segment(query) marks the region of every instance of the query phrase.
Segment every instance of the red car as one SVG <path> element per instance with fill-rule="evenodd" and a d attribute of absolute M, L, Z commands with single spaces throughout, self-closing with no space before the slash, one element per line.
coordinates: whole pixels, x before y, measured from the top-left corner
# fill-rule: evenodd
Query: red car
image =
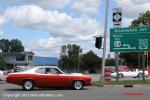
<path fill-rule="evenodd" d="M 42 67 L 36 67 L 22 72 L 14 73 L 10 73 L 6 78 L 7 83 L 15 84 L 20 85 L 22 86 L 24 90 L 33 90 L 35 86 L 36 87 L 40 88 L 55 87 L 72 87 L 74 89 L 79 90 L 83 88 L 83 86 L 90 86 L 91 84 L 91 76 L 84 75 L 80 74 L 66 74 L 57 67 L 50 66 L 46 67 L 40 66 Z"/>

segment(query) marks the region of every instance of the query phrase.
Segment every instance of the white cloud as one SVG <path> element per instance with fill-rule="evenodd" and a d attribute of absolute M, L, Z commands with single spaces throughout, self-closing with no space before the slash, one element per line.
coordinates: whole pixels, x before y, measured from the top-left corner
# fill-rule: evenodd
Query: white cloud
<path fill-rule="evenodd" d="M 6 21 L 4 17 L 2 16 L 0 16 L 0 28 L 2 28 Z"/>
<path fill-rule="evenodd" d="M 132 0 L 130 1 L 136 4 L 140 4 L 147 3 L 150 1 L 148 0 Z"/>
<path fill-rule="evenodd" d="M 36 5 L 40 6 L 44 8 L 62 8 L 66 6 L 71 3 L 72 0 L 22 0 L 23 2 L 29 4 Z"/>
<path fill-rule="evenodd" d="M 139 13 L 146 12 L 144 11 L 150 10 L 150 1 L 148 0 L 115 0 L 115 1 L 117 4 L 117 6 L 122 7 L 123 7 L 123 15 L 125 16 L 134 18 L 139 16 Z"/>
<path fill-rule="evenodd" d="M 4 14 L 5 18 L 10 21 L 14 22 L 20 26 L 31 28 L 41 28 L 41 27 L 46 29 L 50 32 L 53 37 L 59 37 L 63 36 L 68 37 L 82 37 L 82 38 L 87 36 L 95 33 L 96 32 L 100 32 L 100 27 L 99 23 L 95 20 L 88 18 L 81 18 L 83 17 L 78 18 L 74 18 L 64 13 L 60 13 L 57 11 L 52 11 L 54 12 L 44 10 L 38 6 L 28 5 L 29 6 L 14 7 L 6 9 L 5 13 Z"/>
<path fill-rule="evenodd" d="M 40 8 L 36 6 L 19 6 L 21 7 L 17 7 L 7 8 L 4 13 L 4 16 L 7 20 L 12 21 L 18 24 L 18 25 L 25 26 L 31 26 L 43 24 L 40 22 L 44 22 L 45 21 L 44 16 L 45 18 L 45 12 Z"/>
<path fill-rule="evenodd" d="M 2 2 L 6 4 L 7 6 L 7 4 L 10 5 L 11 3 L 11 5 L 15 4 L 28 5 L 35 5 L 39 6 L 43 8 L 49 8 L 56 9 L 54 8 L 58 9 L 56 8 L 62 8 L 66 6 L 72 2 L 72 0 L 1 0 L 0 2 Z"/>
<path fill-rule="evenodd" d="M 0 36 L 4 34 L 3 29 L 3 27 L 6 21 L 4 17 L 2 16 L 0 16 Z"/>
<path fill-rule="evenodd" d="M 123 18 L 122 25 L 122 27 L 128 27 L 132 24 L 130 23 L 135 19 L 129 18 Z"/>
<path fill-rule="evenodd" d="M 51 56 L 58 57 L 60 52 L 60 48 L 62 44 L 62 40 L 60 38 L 56 38 L 50 37 L 46 39 L 40 39 L 37 41 L 32 41 L 29 43 L 24 44 L 25 46 L 27 51 L 35 51 L 33 52 L 37 55 L 47 56 Z"/>
<path fill-rule="evenodd" d="M 91 41 L 94 41 L 93 36 L 96 36 L 98 32 L 98 34 L 103 33 L 100 31 L 103 31 L 97 20 L 92 19 L 88 17 L 84 17 L 74 18 L 65 13 L 60 13 L 57 11 L 51 11 L 45 10 L 40 7 L 32 5 L 28 5 L 24 6 L 12 7 L 6 9 L 4 12 L 4 17 L 7 21 L 8 22 L 15 23 L 19 26 L 25 27 L 31 29 L 29 28 L 40 29 L 45 29 L 50 33 L 50 37 L 49 38 L 41 39 L 37 41 L 34 40 L 29 43 L 31 44 L 26 43 L 24 44 L 26 48 L 26 50 L 30 50 L 34 51 L 37 55 L 50 56 L 59 56 L 60 50 L 61 45 L 71 43 L 71 44 L 75 43 L 80 45 L 80 43 L 82 48 L 82 46 L 87 49 L 85 50 L 90 50 L 94 48 L 95 51 L 94 43 Z"/>
<path fill-rule="evenodd" d="M 66 7 L 70 7 L 78 11 L 79 12 L 81 13 L 79 14 L 90 14 L 88 13 L 92 14 L 91 13 L 93 14 L 98 13 L 98 8 L 101 0 L 1 0 L 0 2 L 5 3 L 5 5 L 13 5 L 17 4 L 22 5 L 36 5 L 41 7 L 44 8 L 53 10 L 54 9 L 61 9 Z"/>
<path fill-rule="evenodd" d="M 98 8 L 100 4 L 100 1 L 102 0 L 75 0 L 75 1 L 72 6 L 72 8 L 76 9 L 77 10 L 82 14 L 84 15 L 85 14 L 97 14 L 98 12 Z"/>

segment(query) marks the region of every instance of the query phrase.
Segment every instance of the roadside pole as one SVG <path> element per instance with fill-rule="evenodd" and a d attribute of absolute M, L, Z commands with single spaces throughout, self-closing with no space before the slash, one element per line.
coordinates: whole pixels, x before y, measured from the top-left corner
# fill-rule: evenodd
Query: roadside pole
<path fill-rule="evenodd" d="M 102 82 L 104 82 L 104 74 L 105 66 L 105 62 L 106 58 L 105 60 L 106 51 L 106 47 L 107 33 L 108 19 L 109 3 L 109 0 L 107 0 L 106 3 L 106 10 L 105 19 L 105 23 L 104 36 L 103 49 L 103 53 L 102 58 L 103 56 L 102 63 L 101 75 L 100 80 Z"/>
<path fill-rule="evenodd" d="M 138 69 L 140 69 L 141 63 L 141 52 L 138 52 Z"/>
<path fill-rule="evenodd" d="M 120 7 L 118 8 L 114 8 L 113 11 L 113 27 L 116 28 L 120 28 L 121 27 L 122 15 L 122 8 Z M 118 63 L 119 57 L 118 52 L 115 52 L 115 64 L 116 76 L 116 80 L 118 83 L 119 79 L 119 61 Z"/>
<path fill-rule="evenodd" d="M 116 81 L 119 82 L 119 69 L 118 66 L 119 68 L 118 60 L 119 56 L 118 58 L 118 52 L 115 52 L 115 65 L 117 77 L 116 76 Z"/>
<path fill-rule="evenodd" d="M 149 55 L 148 57 L 149 52 L 147 50 L 146 57 L 147 61 L 146 66 L 147 72 L 148 70 L 148 63 Z"/>
<path fill-rule="evenodd" d="M 78 72 L 80 72 L 80 46 L 79 48 L 78 51 L 79 49 L 78 58 Z"/>
<path fill-rule="evenodd" d="M 143 76 L 142 74 L 143 78 L 142 76 L 144 82 L 145 80 L 145 56 L 146 58 L 145 51 L 142 55 L 142 64 Z"/>

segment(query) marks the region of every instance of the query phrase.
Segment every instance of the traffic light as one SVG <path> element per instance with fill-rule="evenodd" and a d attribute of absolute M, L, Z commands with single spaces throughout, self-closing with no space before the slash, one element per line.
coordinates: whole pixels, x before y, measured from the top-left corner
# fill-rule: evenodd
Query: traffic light
<path fill-rule="evenodd" d="M 102 44 L 102 37 L 96 37 L 95 47 L 99 49 L 101 48 Z"/>

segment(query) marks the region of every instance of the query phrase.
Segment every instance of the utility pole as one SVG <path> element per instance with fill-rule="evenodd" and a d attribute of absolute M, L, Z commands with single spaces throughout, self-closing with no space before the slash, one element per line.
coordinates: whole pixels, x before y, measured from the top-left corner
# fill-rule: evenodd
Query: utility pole
<path fill-rule="evenodd" d="M 145 52 L 143 52 L 142 57 L 142 64 L 143 76 L 142 74 L 143 78 L 143 81 L 145 81 L 145 56 L 146 58 Z"/>
<path fill-rule="evenodd" d="M 102 61 L 102 65 L 101 74 L 100 81 L 103 82 L 104 80 L 104 74 L 105 62 L 106 58 L 105 60 L 106 51 L 106 47 L 107 33 L 108 19 L 109 3 L 109 0 L 107 0 L 106 3 L 106 9 L 105 18 L 105 22 L 104 35 L 103 49 L 103 53 L 102 57 L 103 57 Z"/>
<path fill-rule="evenodd" d="M 116 76 L 116 81 L 119 82 L 119 65 L 118 62 L 119 64 L 118 60 L 119 60 L 118 57 L 119 59 L 118 52 L 115 52 L 115 64 L 116 70 L 116 74 L 117 78 Z"/>

